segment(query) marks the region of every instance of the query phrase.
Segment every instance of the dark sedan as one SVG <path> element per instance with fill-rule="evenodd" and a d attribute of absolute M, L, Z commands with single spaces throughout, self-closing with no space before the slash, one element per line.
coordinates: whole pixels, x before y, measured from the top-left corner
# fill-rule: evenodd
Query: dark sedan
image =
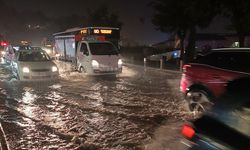
<path fill-rule="evenodd" d="M 243 79 L 238 79 L 229 83 L 227 89 L 227 93 L 219 99 L 219 101 L 214 107 L 211 112 L 209 112 L 191 123 L 185 124 L 182 129 L 182 135 L 186 138 L 181 142 L 187 145 L 192 150 L 232 150 L 230 149 L 239 150 L 250 150 L 250 87 L 249 89 L 250 82 L 250 78 L 241 78 Z"/>

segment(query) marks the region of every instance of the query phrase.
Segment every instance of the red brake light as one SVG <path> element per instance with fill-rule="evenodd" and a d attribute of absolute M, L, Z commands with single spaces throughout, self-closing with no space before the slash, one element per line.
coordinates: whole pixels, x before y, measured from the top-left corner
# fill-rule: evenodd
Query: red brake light
<path fill-rule="evenodd" d="M 7 43 L 5 42 L 1 42 L 0 45 L 3 46 L 7 46 Z"/>
<path fill-rule="evenodd" d="M 186 69 L 191 67 L 191 65 L 184 65 L 182 69 L 184 73 L 188 70 Z"/>
<path fill-rule="evenodd" d="M 100 36 L 96 39 L 100 41 L 105 41 L 105 36 Z"/>
<path fill-rule="evenodd" d="M 183 136 L 188 139 L 192 139 L 193 138 L 195 134 L 195 130 L 189 125 L 185 125 L 182 127 L 182 131 L 181 131 Z"/>

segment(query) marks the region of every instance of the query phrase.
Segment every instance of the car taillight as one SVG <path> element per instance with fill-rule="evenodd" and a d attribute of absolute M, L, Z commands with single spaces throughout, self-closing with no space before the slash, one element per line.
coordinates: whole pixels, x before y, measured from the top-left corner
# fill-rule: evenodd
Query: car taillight
<path fill-rule="evenodd" d="M 183 73 L 184 73 L 188 70 L 186 69 L 191 67 L 191 65 L 190 65 L 184 65 L 182 69 Z"/>
<path fill-rule="evenodd" d="M 192 139 L 193 138 L 195 134 L 195 130 L 189 125 L 185 124 L 182 128 L 182 132 L 181 130 L 183 136 L 188 139 Z"/>
<path fill-rule="evenodd" d="M 106 41 L 105 36 L 101 36 L 96 39 L 100 41 L 105 41 L 105 39 Z"/>
<path fill-rule="evenodd" d="M 0 45 L 3 46 L 7 46 L 7 43 L 5 42 L 0 42 Z"/>

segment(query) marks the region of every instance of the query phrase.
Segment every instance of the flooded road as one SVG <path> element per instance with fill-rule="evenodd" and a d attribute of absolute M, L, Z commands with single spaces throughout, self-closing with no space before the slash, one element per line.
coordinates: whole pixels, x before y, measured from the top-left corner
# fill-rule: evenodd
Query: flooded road
<path fill-rule="evenodd" d="M 101 76 L 95 77 L 89 77 L 75 72 L 71 73 L 66 71 L 62 72 L 58 81 L 34 82 L 22 82 L 14 80 L 8 65 L 2 63 L 0 66 L 0 120 L 10 149 L 84 149 L 88 150 L 103 149 L 125 150 L 129 149 L 136 150 L 144 149 L 144 145 L 151 141 L 155 131 L 159 127 L 167 121 L 172 120 L 182 121 L 186 117 L 178 87 L 180 76 L 178 72 L 159 71 L 152 69 L 145 70 L 141 67 L 131 66 L 125 66 L 122 74 L 115 77 L 105 77 Z"/>

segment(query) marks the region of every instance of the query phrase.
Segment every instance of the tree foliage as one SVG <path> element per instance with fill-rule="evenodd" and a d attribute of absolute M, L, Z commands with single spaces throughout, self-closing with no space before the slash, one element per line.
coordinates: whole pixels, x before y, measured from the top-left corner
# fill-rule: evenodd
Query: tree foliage
<path fill-rule="evenodd" d="M 223 9 L 223 14 L 231 20 L 231 27 L 235 30 L 237 34 L 239 39 L 240 47 L 244 47 L 245 36 L 250 34 L 250 1 L 248 0 L 231 0 L 229 1 L 221 1 L 221 5 Z"/>
<path fill-rule="evenodd" d="M 156 0 L 151 3 L 151 5 L 154 9 L 154 13 L 152 21 L 158 30 L 165 32 L 177 34 L 182 40 L 182 46 L 183 44 L 183 39 L 188 35 L 187 39 L 188 43 L 187 49 L 185 54 L 188 59 L 189 60 L 193 58 L 195 50 L 195 42 L 196 28 L 198 27 L 203 28 L 207 27 L 214 17 L 218 15 L 223 15 L 231 20 L 231 27 L 235 30 L 238 36 L 240 44 L 240 47 L 244 47 L 245 36 L 250 34 L 250 0 L 232 0 L 228 1 L 224 0 L 194 0 L 190 1 L 186 0 Z"/>
<path fill-rule="evenodd" d="M 195 51 L 195 43 L 196 27 L 200 27 L 203 28 L 208 26 L 211 21 L 219 12 L 218 1 L 214 0 L 194 0 L 190 1 L 186 0 L 156 0 L 151 3 L 152 8 L 153 6 L 154 13 L 152 21 L 155 26 L 156 26 L 158 30 L 165 32 L 171 32 L 177 34 L 182 40 L 181 48 L 183 52 L 183 39 L 188 35 L 187 40 L 188 38 L 188 44 L 187 48 L 186 53 L 187 60 L 191 60 L 193 58 Z"/>
<path fill-rule="evenodd" d="M 89 13 L 87 17 L 87 22 L 89 26 L 101 26 L 112 27 L 116 27 L 121 28 L 123 24 L 119 19 L 119 16 L 113 12 L 110 12 L 110 11 L 107 6 L 103 5 L 97 8 L 97 9 L 93 11 L 89 11 Z"/>
<path fill-rule="evenodd" d="M 157 27 L 157 29 L 158 29 L 164 32 L 177 32 L 180 30 L 184 30 L 184 31 L 195 26 L 203 27 L 207 27 L 208 25 L 217 13 L 218 11 L 218 7 L 216 6 L 218 2 L 213 0 L 194 0 L 190 1 L 186 0 L 156 0 L 151 3 L 151 5 L 154 10 L 154 15 L 152 21 Z"/>

